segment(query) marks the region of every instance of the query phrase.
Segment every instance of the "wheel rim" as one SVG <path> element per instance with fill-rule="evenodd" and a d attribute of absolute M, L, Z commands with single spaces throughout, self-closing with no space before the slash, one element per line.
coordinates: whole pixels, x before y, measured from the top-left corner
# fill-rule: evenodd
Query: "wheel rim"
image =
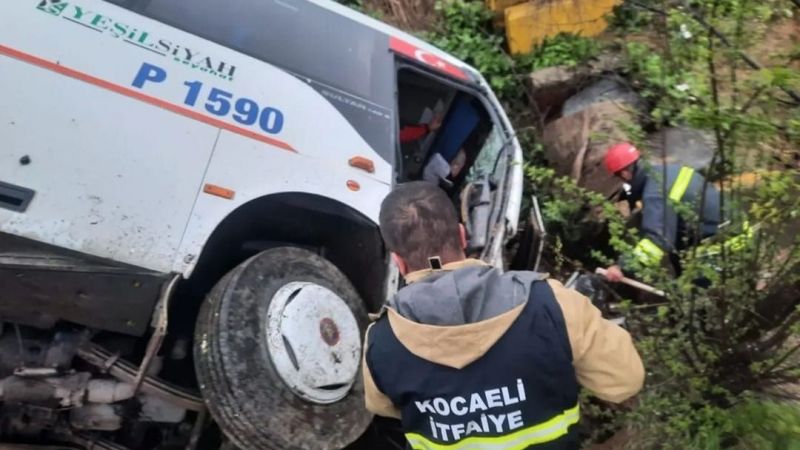
<path fill-rule="evenodd" d="M 358 372 L 361 353 L 361 337 L 356 319 L 344 300 L 328 288 L 309 282 L 291 282 L 280 288 L 273 297 L 268 308 L 267 329 L 267 343 L 270 357 L 280 377 L 293 393 L 313 403 L 322 404 L 333 403 L 345 397 L 354 383 Z"/>

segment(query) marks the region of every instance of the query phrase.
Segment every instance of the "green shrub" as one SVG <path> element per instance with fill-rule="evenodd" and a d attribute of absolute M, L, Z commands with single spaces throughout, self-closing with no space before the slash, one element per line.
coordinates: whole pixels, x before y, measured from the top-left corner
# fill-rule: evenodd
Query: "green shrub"
<path fill-rule="evenodd" d="M 435 45 L 473 66 L 481 72 L 498 96 L 505 100 L 518 98 L 523 95 L 522 86 L 515 75 L 514 60 L 504 51 L 504 38 L 494 32 L 492 25 L 493 13 L 487 9 L 483 1 L 469 0 L 442 0 L 436 3 L 436 11 L 442 18 L 437 30 L 424 36 Z"/>
<path fill-rule="evenodd" d="M 622 33 L 631 33 L 640 32 L 653 25 L 654 18 L 654 13 L 633 5 L 628 2 L 623 2 L 615 7 L 607 19 L 612 30 Z"/>
<path fill-rule="evenodd" d="M 596 40 L 590 39 L 574 34 L 563 33 L 553 37 L 545 39 L 541 44 L 535 47 L 531 53 L 518 57 L 520 65 L 528 70 L 537 70 L 543 68 L 555 66 L 575 66 L 598 54 L 601 47 Z"/>
<path fill-rule="evenodd" d="M 608 427 L 629 430 L 628 448 L 639 450 L 673 450 L 696 449 L 759 450 L 800 448 L 800 406 L 773 399 L 779 387 L 794 386 L 795 395 L 800 378 L 800 176 L 796 170 L 770 171 L 775 162 L 800 153 L 798 114 L 784 91 L 794 89 L 799 75 L 788 63 L 756 71 L 747 70 L 740 54 L 764 32 L 769 16 L 761 2 L 696 0 L 687 9 L 683 3 L 653 0 L 643 2 L 662 11 L 653 41 L 624 43 L 630 82 L 651 103 L 648 126 L 686 125 L 710 131 L 718 150 L 707 172 L 721 183 L 725 219 L 731 222 L 711 242 L 721 243 L 739 233 L 744 220 L 759 226 L 744 248 L 733 251 L 726 248 L 714 256 L 702 255 L 694 245 L 679 254 L 682 271 L 678 276 L 663 268 L 634 267 L 626 273 L 668 293 L 649 309 L 636 298 L 620 303 L 649 375 L 635 410 L 610 415 L 608 409 L 589 408 L 589 423 L 605 423 L 595 430 L 607 438 Z M 593 230 L 598 208 L 606 224 L 613 257 L 630 255 L 637 239 L 604 200 L 578 189 L 569 179 L 559 178 L 549 169 L 531 168 L 527 174 L 542 202 L 544 215 L 552 237 L 551 252 L 564 252 Z M 581 253 L 567 255 L 588 268 L 611 261 L 595 240 Z M 730 182 L 741 173 L 763 171 L 757 184 L 750 188 Z M 696 226 L 696 211 L 691 205 L 672 205 L 684 214 L 689 229 Z M 732 49 L 695 17 L 725 33 Z M 564 255 L 554 255 L 553 261 L 561 261 Z"/>
<path fill-rule="evenodd" d="M 607 436 L 610 430 L 625 428 L 632 432 L 628 448 L 646 450 L 722 449 L 737 450 L 798 449 L 800 419 L 797 405 L 769 400 L 777 385 L 797 383 L 800 376 L 800 237 L 800 178 L 795 170 L 766 174 L 753 190 L 723 183 L 726 218 L 733 222 L 715 239 L 719 242 L 732 236 L 745 218 L 760 227 L 744 249 L 734 253 L 726 251 L 710 259 L 690 249 L 680 254 L 683 270 L 678 278 L 659 268 L 641 268 L 633 275 L 668 293 L 656 308 L 636 308 L 635 299 L 622 302 L 649 376 L 636 408 L 623 413 L 601 408 L 587 408 L 597 432 Z M 693 0 L 689 3 L 664 0 L 639 0 L 642 4 L 665 13 L 634 13 L 627 4 L 612 21 L 620 30 L 653 27 L 655 40 L 624 43 L 629 81 L 649 102 L 652 108 L 645 126 L 688 125 L 710 131 L 719 147 L 709 171 L 716 180 L 729 180 L 742 172 L 769 169 L 780 148 L 797 154 L 800 141 L 800 118 L 782 89 L 796 89 L 797 72 L 789 63 L 797 52 L 787 54 L 784 64 L 758 72 L 748 71 L 740 56 L 748 44 L 758 41 L 768 27 L 773 10 L 785 13 L 776 0 Z M 518 129 L 531 129 L 522 78 L 529 70 L 554 65 L 573 65 L 597 52 L 595 42 L 574 36 L 560 36 L 550 40 L 526 57 L 512 58 L 504 51 L 504 38 L 492 25 L 492 15 L 480 0 L 442 0 L 436 5 L 441 21 L 428 40 L 479 69 L 503 102 L 509 105 Z M 558 275 L 565 262 L 588 268 L 609 264 L 616 256 L 630 254 L 637 237 L 611 204 L 597 194 L 585 190 L 545 166 L 540 145 L 525 134 L 529 164 L 526 168 L 531 192 L 538 196 L 550 237 L 550 265 Z M 696 17 L 728 35 L 729 48 Z M 693 226 L 693 211 L 687 210 L 688 226 Z M 712 283 L 710 288 L 699 288 L 700 279 Z"/>
<path fill-rule="evenodd" d="M 596 41 L 572 34 L 563 34 L 547 39 L 529 54 L 516 57 L 510 56 L 505 49 L 505 38 L 501 32 L 493 28 L 494 15 L 481 0 L 439 0 L 436 5 L 436 11 L 442 18 L 436 31 L 423 36 L 437 46 L 472 65 L 482 73 L 498 96 L 507 103 L 515 106 L 524 101 L 525 86 L 522 79 L 531 71 L 546 67 L 561 65 L 574 66 L 597 54 L 601 48 Z"/>

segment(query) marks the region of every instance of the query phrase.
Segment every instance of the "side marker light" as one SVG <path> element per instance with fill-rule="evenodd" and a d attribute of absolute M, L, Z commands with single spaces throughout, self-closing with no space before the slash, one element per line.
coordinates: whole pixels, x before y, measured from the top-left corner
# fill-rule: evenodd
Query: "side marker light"
<path fill-rule="evenodd" d="M 208 183 L 204 185 L 203 192 L 212 195 L 220 197 L 225 199 L 232 200 L 235 195 L 235 191 L 233 190 L 216 185 Z"/>

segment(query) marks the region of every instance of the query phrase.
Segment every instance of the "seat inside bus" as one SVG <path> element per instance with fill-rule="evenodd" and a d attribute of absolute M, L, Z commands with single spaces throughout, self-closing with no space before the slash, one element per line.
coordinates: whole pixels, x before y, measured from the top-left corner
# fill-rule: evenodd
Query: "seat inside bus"
<path fill-rule="evenodd" d="M 410 69 L 401 69 L 398 73 L 398 102 L 400 134 L 408 127 L 426 128 L 438 121 L 442 124 L 438 129 L 418 133 L 413 139 L 399 139 L 400 155 L 399 181 L 425 180 L 438 183 L 451 198 L 463 223 L 467 226 L 470 246 L 473 253 L 479 252 L 485 244 L 489 230 L 489 212 L 491 208 L 493 181 L 489 175 L 472 170 L 476 162 L 484 157 L 494 158 L 494 155 L 483 155 L 482 151 L 493 129 L 491 117 L 482 102 L 472 94 Z M 431 171 L 428 164 L 438 164 L 438 177 L 425 176 Z M 482 194 L 476 191 L 475 186 L 485 190 Z"/>

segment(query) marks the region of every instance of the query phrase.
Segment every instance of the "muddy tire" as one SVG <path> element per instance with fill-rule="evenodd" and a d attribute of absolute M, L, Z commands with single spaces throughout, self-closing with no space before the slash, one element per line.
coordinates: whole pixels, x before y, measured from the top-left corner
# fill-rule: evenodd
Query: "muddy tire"
<path fill-rule="evenodd" d="M 328 450 L 341 449 L 358 438 L 370 423 L 371 415 L 364 409 L 363 382 L 359 368 L 362 337 L 367 324 L 367 313 L 362 301 L 347 278 L 331 263 L 311 252 L 293 247 L 281 247 L 262 252 L 236 267 L 219 281 L 207 297 L 200 311 L 196 325 L 194 359 L 200 387 L 209 410 L 229 440 L 239 448 L 251 450 Z"/>

